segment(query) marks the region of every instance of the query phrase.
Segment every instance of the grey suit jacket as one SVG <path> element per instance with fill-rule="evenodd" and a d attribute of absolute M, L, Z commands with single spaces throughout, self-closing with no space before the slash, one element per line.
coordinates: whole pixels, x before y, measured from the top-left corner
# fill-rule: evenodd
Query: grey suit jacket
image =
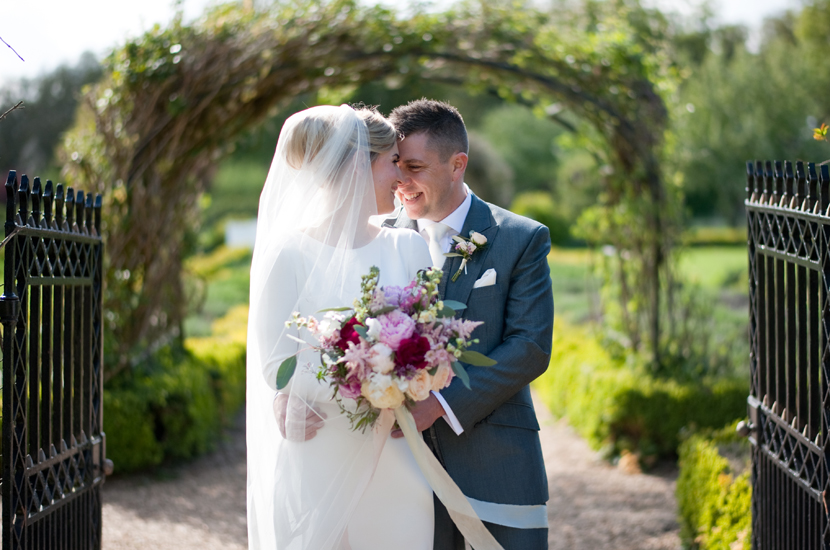
<path fill-rule="evenodd" d="M 464 366 L 470 377 L 471 391 L 457 378 L 441 392 L 465 430 L 459 437 L 441 420 L 424 433 L 426 440 L 466 496 L 487 502 L 521 505 L 540 505 L 548 500 L 547 480 L 538 434 L 539 427 L 528 384 L 546 370 L 550 359 L 554 311 L 549 267 L 547 261 L 550 245 L 549 231 L 545 226 L 481 200 L 474 195 L 461 235 L 467 238 L 473 229 L 489 239 L 486 248 L 475 253 L 455 283 L 448 280 L 460 266 L 461 258 L 448 258 L 444 265 L 444 276 L 439 288 L 443 298 L 468 304 L 462 313 L 465 318 L 485 322 L 472 335 L 481 341 L 474 348 L 498 362 L 494 367 Z M 496 285 L 473 289 L 474 282 L 490 267 L 498 273 Z M 402 209 L 393 221 L 395 227 L 418 228 Z"/>

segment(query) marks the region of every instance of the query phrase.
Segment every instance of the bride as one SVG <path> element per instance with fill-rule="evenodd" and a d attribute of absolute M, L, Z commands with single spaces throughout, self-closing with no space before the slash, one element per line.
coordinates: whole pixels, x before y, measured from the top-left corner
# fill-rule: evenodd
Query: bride
<path fill-rule="evenodd" d="M 390 213 L 394 207 L 394 191 L 400 177 L 395 128 L 376 111 L 342 106 L 317 106 L 291 116 L 283 126 L 260 201 L 251 274 L 247 369 L 248 519 L 250 549 L 308 550 L 429 550 L 433 543 L 433 496 L 404 439 L 390 439 L 388 430 L 351 431 L 348 420 L 334 402 L 327 380 L 317 380 L 318 356 L 305 350 L 295 339 L 308 336 L 284 325 L 294 311 L 320 318 L 319 309 L 350 306 L 360 291 L 360 278 L 374 265 L 380 268 L 380 285 L 406 286 L 420 269 L 431 265 L 427 244 L 416 232 L 377 228 L 368 222 L 371 215 Z M 288 387 L 276 392 L 276 373 L 283 360 L 299 351 L 297 369 Z"/>

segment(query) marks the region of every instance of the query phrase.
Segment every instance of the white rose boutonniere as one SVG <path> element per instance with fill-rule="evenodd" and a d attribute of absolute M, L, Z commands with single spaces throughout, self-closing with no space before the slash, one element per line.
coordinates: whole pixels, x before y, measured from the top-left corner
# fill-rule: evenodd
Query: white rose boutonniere
<path fill-rule="evenodd" d="M 457 242 L 453 248 L 454 252 L 443 254 L 448 257 L 462 257 L 462 261 L 460 267 L 452 277 L 450 281 L 455 282 L 463 269 L 466 273 L 466 263 L 471 260 L 474 253 L 486 247 L 487 243 L 487 238 L 483 235 L 475 231 L 470 231 L 470 240 L 460 236 L 455 236 L 451 237 Z"/>

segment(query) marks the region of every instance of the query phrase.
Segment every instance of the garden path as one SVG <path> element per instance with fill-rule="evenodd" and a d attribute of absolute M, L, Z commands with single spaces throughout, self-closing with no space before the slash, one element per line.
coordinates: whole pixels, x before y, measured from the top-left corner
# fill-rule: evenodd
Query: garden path
<path fill-rule="evenodd" d="M 158 550 L 242 550 L 246 549 L 245 496 L 246 475 L 244 426 L 240 420 L 216 452 L 176 469 L 161 469 L 150 475 L 137 475 L 112 478 L 104 484 L 103 529 L 103 550 L 135 550 L 152 548 Z M 542 427 L 541 436 L 550 485 L 550 550 L 664 550 L 681 548 L 674 496 L 676 470 L 672 467 L 659 467 L 651 474 L 628 474 L 602 461 L 564 422 L 553 420 L 542 404 L 536 401 Z"/>

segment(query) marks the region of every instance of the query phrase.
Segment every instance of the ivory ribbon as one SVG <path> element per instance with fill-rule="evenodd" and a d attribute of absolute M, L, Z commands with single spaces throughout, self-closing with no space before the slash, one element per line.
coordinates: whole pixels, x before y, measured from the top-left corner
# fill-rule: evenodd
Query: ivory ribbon
<path fill-rule="evenodd" d="M 420 468 L 432 489 L 447 509 L 451 518 L 467 541 L 476 550 L 503 550 L 503 548 L 483 524 L 465 496 L 427 446 L 417 428 L 413 417 L 407 408 L 403 406 L 394 409 L 395 417 Z"/>

